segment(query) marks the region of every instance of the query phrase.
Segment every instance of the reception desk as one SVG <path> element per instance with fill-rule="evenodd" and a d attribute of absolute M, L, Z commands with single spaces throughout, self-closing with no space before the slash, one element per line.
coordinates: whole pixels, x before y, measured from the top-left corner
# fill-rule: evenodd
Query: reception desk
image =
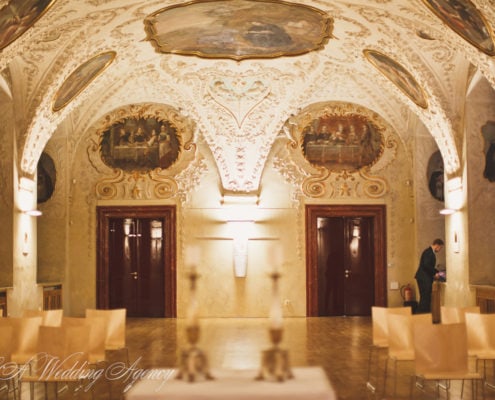
<path fill-rule="evenodd" d="M 136 383 L 128 392 L 125 397 L 128 400 L 209 400 L 335 400 L 338 399 L 322 368 L 316 367 L 293 368 L 294 378 L 284 382 L 266 381 L 255 381 L 257 371 L 249 370 L 212 370 L 215 380 L 209 381 L 199 381 L 192 383 L 175 379 L 175 371 L 169 369 L 170 373 L 165 372 L 160 379 L 151 379 L 145 378 Z M 153 373 L 155 377 L 160 374 Z"/>

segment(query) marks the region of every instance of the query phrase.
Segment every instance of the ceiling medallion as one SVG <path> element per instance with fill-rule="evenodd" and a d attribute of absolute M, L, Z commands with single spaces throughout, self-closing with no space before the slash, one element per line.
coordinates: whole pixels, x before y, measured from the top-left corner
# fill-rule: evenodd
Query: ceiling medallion
<path fill-rule="evenodd" d="M 246 59 L 271 58 L 299 55 L 321 49 L 332 36 L 333 21 L 326 13 L 311 6 L 280 1 L 256 0 L 212 0 L 210 1 L 194 1 L 161 9 L 146 17 L 144 21 L 147 38 L 158 52 L 186 55 L 193 55 L 205 58 L 242 60 Z"/>

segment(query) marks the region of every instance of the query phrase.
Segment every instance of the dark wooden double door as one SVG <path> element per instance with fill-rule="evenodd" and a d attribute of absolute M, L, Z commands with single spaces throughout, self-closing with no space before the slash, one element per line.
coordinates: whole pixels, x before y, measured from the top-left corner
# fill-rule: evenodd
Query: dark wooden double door
<path fill-rule="evenodd" d="M 385 236 L 385 210 L 383 206 L 307 206 L 307 284 L 307 308 L 308 316 L 349 316 L 370 315 L 372 305 L 384 305 L 386 301 Z"/>
<path fill-rule="evenodd" d="M 175 232 L 175 209 L 168 207 L 109 207 L 99 209 L 99 220 L 100 262 L 98 268 L 98 274 L 100 278 L 98 288 L 98 306 L 102 308 L 126 308 L 128 317 L 175 317 L 175 258 L 174 254 Z"/>

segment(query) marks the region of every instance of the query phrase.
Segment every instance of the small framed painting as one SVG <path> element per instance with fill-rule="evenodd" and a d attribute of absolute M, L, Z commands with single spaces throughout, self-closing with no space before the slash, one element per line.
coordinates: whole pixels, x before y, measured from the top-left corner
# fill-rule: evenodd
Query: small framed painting
<path fill-rule="evenodd" d="M 109 51 L 97 55 L 82 64 L 68 76 L 55 95 L 52 105 L 52 111 L 58 111 L 62 109 L 90 84 L 102 71 L 112 63 L 116 55 L 115 51 Z"/>
<path fill-rule="evenodd" d="M 407 96 L 415 103 L 422 108 L 427 108 L 428 106 L 425 93 L 422 88 L 415 79 L 410 72 L 397 62 L 385 54 L 373 50 L 365 49 L 363 52 L 368 61 L 372 64 L 386 77 L 391 81 Z"/>
<path fill-rule="evenodd" d="M 493 33 L 490 26 L 487 22 L 482 14 L 470 0 L 423 0 L 423 2 L 429 9 L 449 27 L 466 40 L 483 52 L 491 56 L 495 56 L 495 47 L 493 37 Z"/>
<path fill-rule="evenodd" d="M 12 1 L 8 0 L 6 5 L 0 9 L 0 50 L 6 47 L 13 42 L 29 29 L 48 9 L 53 4 L 55 0 L 38 0 Z"/>

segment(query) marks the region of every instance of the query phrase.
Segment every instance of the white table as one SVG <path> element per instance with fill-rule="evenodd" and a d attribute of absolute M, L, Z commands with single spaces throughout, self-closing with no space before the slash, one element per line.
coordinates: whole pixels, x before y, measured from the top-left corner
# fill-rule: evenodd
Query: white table
<path fill-rule="evenodd" d="M 158 379 L 151 379 L 145 378 L 136 383 L 128 392 L 125 397 L 128 400 L 266 400 L 336 400 L 337 397 L 322 368 L 318 367 L 302 367 L 293 369 L 294 378 L 284 382 L 266 381 L 256 381 L 257 371 L 249 370 L 212 370 L 215 380 L 207 381 L 203 380 L 191 383 L 175 379 L 175 370 L 164 370 L 160 377 L 156 370 L 152 371 Z"/>

